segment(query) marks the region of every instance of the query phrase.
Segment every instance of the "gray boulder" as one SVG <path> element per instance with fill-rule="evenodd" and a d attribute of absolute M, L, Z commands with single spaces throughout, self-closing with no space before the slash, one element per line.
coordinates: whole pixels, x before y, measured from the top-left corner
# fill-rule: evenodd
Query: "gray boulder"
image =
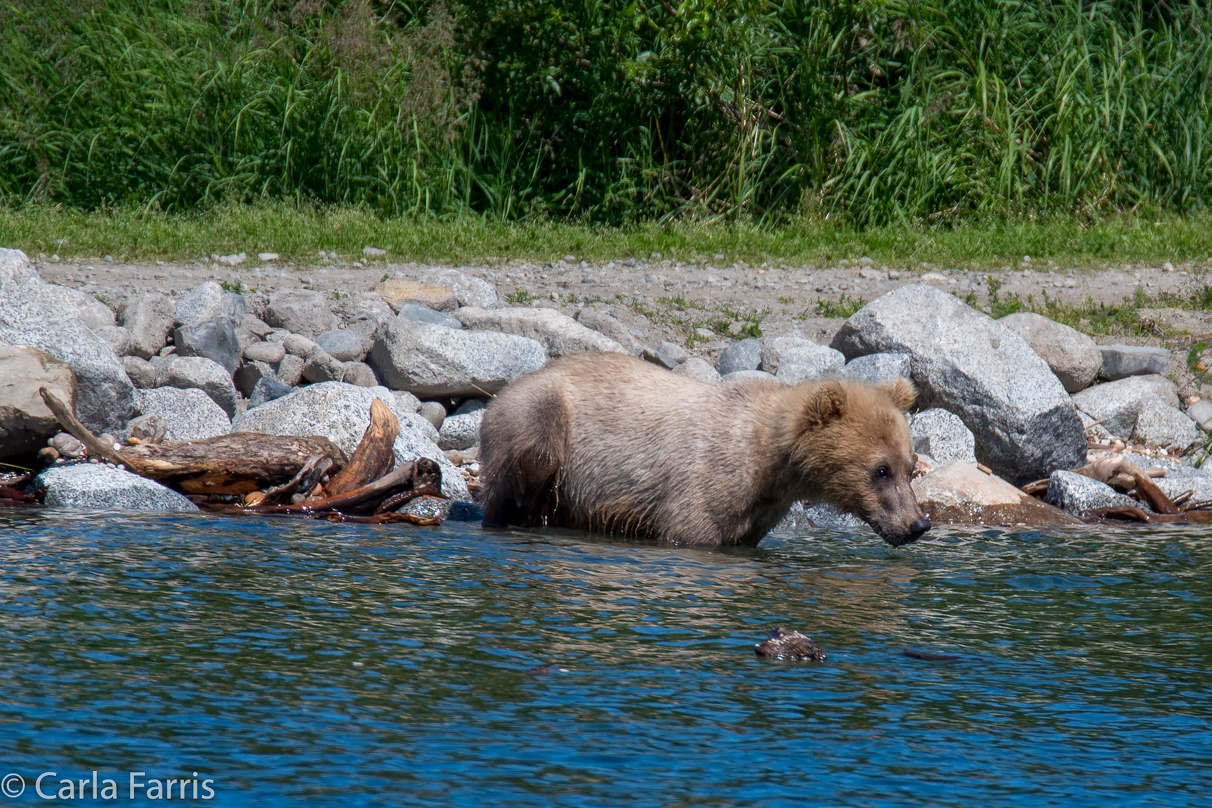
<path fill-rule="evenodd" d="M 317 344 L 332 357 L 342 362 L 361 362 L 369 352 L 373 344 L 373 340 L 365 335 L 349 330 L 338 329 L 320 334 L 316 339 Z"/>
<path fill-rule="evenodd" d="M 75 377 L 68 365 L 37 348 L 0 344 L 0 459 L 36 452 L 45 442 L 59 431 L 59 424 L 40 396 L 39 389 L 45 387 L 70 408 L 76 406 L 77 388 Z"/>
<path fill-rule="evenodd" d="M 523 337 L 495 332 L 459 331 L 424 323 L 418 323 L 396 318 L 382 331 L 367 361 L 390 388 L 407 390 L 421 397 L 481 395 L 495 393 L 515 378 L 542 367 L 546 363 L 547 353 L 542 343 Z"/>
<path fill-rule="evenodd" d="M 1075 394 L 1072 399 L 1077 408 L 1101 423 L 1102 427 L 1111 435 L 1125 439 L 1133 437 L 1140 412 L 1146 401 L 1152 401 L 1164 407 L 1178 408 L 1179 404 L 1177 385 L 1163 376 L 1152 375 L 1148 376 L 1137 376 L 1094 386 Z"/>
<path fill-rule="evenodd" d="M 1205 432 L 1212 432 L 1212 401 L 1204 399 L 1191 404 L 1185 413 Z"/>
<path fill-rule="evenodd" d="M 379 384 L 372 368 L 362 362 L 346 362 L 343 366 L 341 381 L 361 387 L 375 387 Z"/>
<path fill-rule="evenodd" d="M 276 332 L 268 337 L 267 341 L 272 343 L 277 342 L 283 345 L 287 354 L 298 357 L 305 360 L 320 347 L 315 341 L 299 334 Z"/>
<path fill-rule="evenodd" d="M 811 380 L 842 375 L 845 363 L 845 359 L 839 351 L 804 340 L 782 352 L 779 358 L 776 378 L 785 384 L 792 385 Z"/>
<path fill-rule="evenodd" d="M 1135 440 L 1150 442 L 1160 447 L 1169 447 L 1185 452 L 1204 438 L 1203 434 L 1197 425 L 1179 409 L 1150 399 L 1142 403 L 1132 435 Z"/>
<path fill-rule="evenodd" d="M 298 385 L 302 379 L 302 373 L 306 363 L 305 360 L 293 355 L 288 354 L 278 364 L 276 375 L 278 380 L 287 385 L 292 387 Z"/>
<path fill-rule="evenodd" d="M 110 325 L 91 330 L 104 341 L 118 357 L 124 357 L 130 354 L 133 344 L 132 338 L 129 331 L 123 327 Z"/>
<path fill-rule="evenodd" d="M 76 317 L 76 310 L 66 305 L 52 287 L 42 282 L 22 251 L 0 249 L 0 343 L 34 347 L 67 364 L 75 375 L 77 383 L 76 415 L 85 426 L 96 433 L 121 431 L 131 416 L 134 389 L 118 358 L 107 344 L 88 329 Z"/>
<path fill-rule="evenodd" d="M 61 286 L 54 286 L 53 290 L 67 308 L 76 312 L 76 316 L 86 327 L 95 332 L 103 328 L 115 326 L 116 322 L 114 313 L 110 308 L 93 297 L 75 289 Z"/>
<path fill-rule="evenodd" d="M 1103 364 L 1102 355 L 1096 343 L 1088 336 L 1072 328 L 1035 313 L 1021 312 L 1004 316 L 998 322 L 1021 336 L 1027 343 L 1049 366 L 1061 382 L 1067 392 L 1074 393 L 1084 389 L 1092 384 Z"/>
<path fill-rule="evenodd" d="M 173 512 L 197 511 L 198 507 L 186 497 L 153 481 L 104 464 L 81 463 L 73 465 L 52 467 L 45 470 L 35 479 L 35 485 L 45 491 L 45 504 L 51 507 L 75 510 L 111 510 Z"/>
<path fill-rule="evenodd" d="M 155 292 L 131 297 L 122 306 L 119 313 L 119 323 L 130 332 L 132 341 L 131 354 L 146 359 L 156 354 L 165 346 L 175 320 L 175 308 L 173 302 L 164 295 Z"/>
<path fill-rule="evenodd" d="M 314 383 L 334 381 L 341 381 L 344 375 L 345 369 L 344 364 L 321 349 L 317 348 L 307 359 L 302 370 L 302 377 L 308 381 Z"/>
<path fill-rule="evenodd" d="M 739 370 L 721 376 L 721 381 L 725 383 L 734 383 L 748 380 L 769 381 L 771 382 L 776 381 L 776 377 L 772 374 L 759 370 Z"/>
<path fill-rule="evenodd" d="M 767 340 L 763 343 L 760 356 L 760 363 L 757 368 L 772 374 L 777 374 L 782 354 L 791 348 L 800 346 L 806 343 L 817 345 L 811 340 L 807 339 L 798 332 Z"/>
<path fill-rule="evenodd" d="M 452 449 L 466 449 L 479 443 L 479 434 L 481 422 L 486 408 L 482 402 L 472 400 L 461 407 L 456 413 L 445 418 L 442 422 L 439 432 L 439 447 L 445 450 Z"/>
<path fill-rule="evenodd" d="M 600 333 L 584 326 L 555 309 L 541 308 L 511 308 L 485 309 L 466 307 L 457 310 L 454 315 L 466 328 L 480 330 L 495 331 L 527 338 L 542 343 L 551 357 L 556 358 L 575 353 L 594 351 L 626 352 L 620 344 Z"/>
<path fill-rule="evenodd" d="M 234 385 L 241 395 L 249 397 L 259 381 L 265 378 L 277 378 L 274 365 L 263 362 L 246 360 L 233 376 Z"/>
<path fill-rule="evenodd" d="M 421 403 L 417 411 L 419 415 L 432 425 L 435 429 L 439 429 L 447 416 L 447 410 L 440 402 L 432 401 L 427 401 Z"/>
<path fill-rule="evenodd" d="M 124 370 L 135 388 L 155 388 L 155 368 L 149 361 L 133 356 L 123 356 L 121 362 Z"/>
<path fill-rule="evenodd" d="M 204 439 L 228 433 L 231 427 L 231 421 L 225 412 L 203 391 L 195 388 L 181 389 L 170 387 L 162 387 L 153 389 L 136 391 L 136 409 L 140 415 L 158 415 L 164 419 L 165 426 L 164 439 L 168 441 L 183 441 Z"/>
<path fill-rule="evenodd" d="M 1156 478 L 1152 481 L 1172 500 L 1186 493 L 1191 491 L 1190 503 L 1208 502 L 1212 501 L 1212 474 L 1207 470 L 1185 466 L 1168 469 L 1165 477 Z"/>
<path fill-rule="evenodd" d="M 500 308 L 500 303 L 496 290 L 492 285 L 485 281 L 457 270 L 444 268 L 429 270 L 421 274 L 419 280 L 423 282 L 447 287 L 454 293 L 458 306 L 491 309 Z"/>
<path fill-rule="evenodd" d="M 973 464 L 977 462 L 975 454 L 975 439 L 972 433 L 958 416 L 942 408 L 935 408 L 918 413 L 911 418 L 910 427 L 914 452 L 919 454 L 928 455 L 940 464 L 959 461 Z"/>
<path fill-rule="evenodd" d="M 222 316 L 197 321 L 192 324 L 179 327 L 174 331 L 174 343 L 177 355 L 184 357 L 203 357 L 211 360 L 225 368 L 229 375 L 235 372 L 239 364 L 242 352 L 232 319 Z"/>
<path fill-rule="evenodd" d="M 240 325 L 247 314 L 247 304 L 241 295 L 225 291 L 217 282 L 207 280 L 176 302 L 175 313 L 176 323 L 181 326 L 191 326 L 206 320 L 218 317 L 227 318 L 234 325 Z"/>
<path fill-rule="evenodd" d="M 261 362 L 272 365 L 281 361 L 287 353 L 285 347 L 282 343 L 272 342 L 258 342 L 246 346 L 243 350 L 243 356 L 245 360 Z"/>
<path fill-rule="evenodd" d="M 286 329 L 293 333 L 314 339 L 322 333 L 336 329 L 338 325 L 337 319 L 330 310 L 325 296 L 319 292 L 306 290 L 280 290 L 271 296 L 265 315 L 265 320 L 269 325 Z"/>
<path fill-rule="evenodd" d="M 715 384 L 719 382 L 721 377 L 714 367 L 700 357 L 691 357 L 672 371 L 676 374 L 689 377 L 708 384 Z"/>
<path fill-rule="evenodd" d="M 1141 346 L 1109 345 L 1100 347 L 1103 377 L 1111 381 L 1122 379 L 1133 376 L 1168 373 L 1171 353 L 1168 349 Z"/>
<path fill-rule="evenodd" d="M 723 351 L 717 360 L 715 368 L 722 377 L 740 371 L 756 371 L 762 363 L 763 343 L 756 339 L 749 338 L 731 344 Z"/>
<path fill-rule="evenodd" d="M 1079 516 L 1086 511 L 1098 508 L 1126 506 L 1149 509 L 1141 503 L 1116 491 L 1109 485 L 1071 471 L 1057 470 L 1050 474 L 1045 500 L 1049 503 L 1071 514 Z"/>
<path fill-rule="evenodd" d="M 911 379 L 911 355 L 902 353 L 877 353 L 855 358 L 846 364 L 843 370 L 844 375 L 852 379 L 872 384 L 887 384 L 900 377 Z"/>
<path fill-rule="evenodd" d="M 402 412 L 396 408 L 394 396 L 384 388 L 363 388 L 337 382 L 329 382 L 309 386 L 277 399 L 248 410 L 233 422 L 233 431 L 245 431 L 279 435 L 311 436 L 318 435 L 329 438 L 348 455 L 352 454 L 369 424 L 371 403 L 376 397 L 388 405 L 400 420 L 400 433 L 392 447 L 396 465 L 421 457 L 428 457 L 438 462 L 442 472 L 442 490 L 445 495 L 461 501 L 471 501 L 464 478 L 426 433 L 417 425 L 415 413 Z"/>
<path fill-rule="evenodd" d="M 180 389 L 199 389 L 206 393 L 231 419 L 236 413 L 237 393 L 231 376 L 224 368 L 213 361 L 202 357 L 175 357 L 170 361 L 163 362 L 156 367 L 156 387 L 172 387 Z"/>
<path fill-rule="evenodd" d="M 268 402 L 281 398 L 294 392 L 293 388 L 272 377 L 266 376 L 256 382 L 249 397 L 249 409 L 256 408 Z"/>
<path fill-rule="evenodd" d="M 846 321 L 832 342 L 848 359 L 872 353 L 909 353 L 921 407 L 943 407 L 959 415 L 976 437 L 977 457 L 999 475 L 1018 484 L 1048 476 L 1053 470 L 1073 468 L 1085 462 L 1086 441 L 1077 412 L 1056 375 L 1019 335 L 955 298 L 924 283 L 901 287 L 873 301 Z"/>
<path fill-rule="evenodd" d="M 633 336 L 622 322 L 605 312 L 592 307 L 584 307 L 577 314 L 575 318 L 577 322 L 602 334 L 620 344 L 626 352 L 634 356 L 639 356 L 644 346 Z"/>
<path fill-rule="evenodd" d="M 463 325 L 459 320 L 446 313 L 412 303 L 405 303 L 400 306 L 398 317 L 411 321 L 428 323 L 454 329 L 462 329 Z M 386 322 L 391 319 L 390 317 L 381 322 Z"/>
<path fill-rule="evenodd" d="M 331 304 L 330 309 L 338 319 L 339 327 L 361 333 L 373 339 L 380 324 L 391 320 L 395 315 L 393 309 L 381 296 L 374 292 L 360 292 L 340 299 Z"/>

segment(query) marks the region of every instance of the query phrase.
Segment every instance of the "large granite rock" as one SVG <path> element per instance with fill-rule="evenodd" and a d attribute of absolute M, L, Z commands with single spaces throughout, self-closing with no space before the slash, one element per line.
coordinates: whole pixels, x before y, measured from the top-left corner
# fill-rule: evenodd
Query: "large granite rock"
<path fill-rule="evenodd" d="M 136 392 L 136 410 L 141 415 L 159 415 L 164 419 L 165 427 L 164 440 L 172 442 L 204 439 L 228 433 L 231 429 L 231 419 L 217 403 L 202 390 L 195 388 L 183 389 L 171 387 L 160 387 Z"/>
<path fill-rule="evenodd" d="M 1100 346 L 1103 376 L 1110 381 L 1122 379 L 1132 376 L 1168 373 L 1171 353 L 1168 349 L 1152 347 L 1120 345 Z"/>
<path fill-rule="evenodd" d="M 202 357 L 174 357 L 169 361 L 161 362 L 156 368 L 156 387 L 172 387 L 182 389 L 196 388 L 204 392 L 231 418 L 236 414 L 237 393 L 231 376 L 224 368 L 213 361 Z"/>
<path fill-rule="evenodd" d="M 995 476 L 986 474 L 972 464 L 956 462 L 943 465 L 928 475 L 916 479 L 910 484 L 918 502 L 934 526 L 950 524 L 1016 526 L 1021 525 L 1082 524 L 1079 519 L 1057 508 L 1030 497 L 1006 481 Z"/>
<path fill-rule="evenodd" d="M 1110 434 L 1128 440 L 1133 436 L 1141 409 L 1149 401 L 1165 407 L 1176 408 L 1180 405 L 1176 385 L 1164 376 L 1149 375 L 1128 378 L 1094 386 L 1075 394 L 1071 399 L 1078 409 L 1095 419 L 1102 422 L 1101 426 Z"/>
<path fill-rule="evenodd" d="M 585 327 L 557 310 L 544 308 L 511 308 L 485 309 L 465 307 L 455 311 L 454 316 L 468 329 L 501 332 L 531 339 L 543 344 L 551 357 L 556 358 L 575 353 L 598 351 L 626 352 L 619 343 L 592 329 Z"/>
<path fill-rule="evenodd" d="M 443 449 L 466 449 L 479 443 L 479 432 L 486 405 L 479 401 L 473 400 L 464 404 L 453 414 L 444 419 L 439 430 L 439 446 Z"/>
<path fill-rule="evenodd" d="M 337 329 L 319 335 L 316 339 L 317 344 L 332 357 L 342 362 L 361 362 L 369 352 L 373 344 L 373 339 L 363 334 L 344 329 Z"/>
<path fill-rule="evenodd" d="M 149 293 L 132 297 L 123 303 L 119 312 L 119 323 L 130 332 L 132 341 L 131 354 L 146 359 L 156 354 L 165 346 L 175 320 L 175 306 L 169 298 L 162 294 Z"/>
<path fill-rule="evenodd" d="M 233 326 L 240 325 L 247 314 L 247 304 L 239 294 L 225 291 L 219 284 L 213 281 L 206 281 L 176 302 L 175 317 L 177 325 L 187 327 L 217 317 L 225 318 L 231 321 Z"/>
<path fill-rule="evenodd" d="M 235 372 L 239 365 L 242 352 L 241 346 L 232 320 L 224 316 L 217 316 L 178 327 L 174 332 L 174 343 L 177 355 L 184 357 L 203 357 L 211 360 L 225 368 L 229 375 Z"/>
<path fill-rule="evenodd" d="M 458 331 L 435 325 L 395 319 L 382 331 L 368 358 L 368 363 L 390 388 L 406 390 L 422 397 L 455 396 L 475 396 L 495 393 L 515 378 L 542 367 L 546 363 L 547 354 L 543 344 L 525 337 L 486 331 Z"/>
<path fill-rule="evenodd" d="M 443 284 L 413 281 L 406 279 L 390 279 L 379 284 L 375 290 L 397 313 L 401 306 L 409 303 L 445 312 L 453 311 L 458 305 L 456 294 L 452 288 Z"/>
<path fill-rule="evenodd" d="M 61 401 L 74 409 L 77 396 L 76 378 L 68 365 L 37 348 L 0 344 L 0 459 L 35 452 L 60 430 L 57 420 L 46 406 L 39 393 L 39 388 L 46 387 Z"/>
<path fill-rule="evenodd" d="M 935 408 L 918 413 L 910 418 L 910 430 L 915 453 L 927 455 L 941 464 L 955 462 L 976 463 L 975 450 L 975 438 L 959 417 L 948 411 L 940 408 Z"/>
<path fill-rule="evenodd" d="M 1127 496 L 1116 491 L 1110 486 L 1097 480 L 1070 471 L 1058 470 L 1050 476 L 1045 497 L 1047 502 L 1073 515 L 1078 516 L 1087 511 L 1099 508 L 1128 506 L 1148 510 L 1147 506 Z"/>
<path fill-rule="evenodd" d="M 1086 441 L 1077 412 L 1056 375 L 1019 335 L 949 295 L 922 283 L 902 287 L 873 301 L 846 321 L 832 343 L 849 359 L 872 353 L 909 353 L 920 406 L 944 408 L 959 415 L 976 437 L 976 456 L 997 473 L 1018 484 L 1048 476 L 1053 470 L 1077 467 L 1085 462 Z"/>
<path fill-rule="evenodd" d="M 348 455 L 352 454 L 369 424 L 371 402 L 376 398 L 382 400 L 400 420 L 400 432 L 392 448 L 396 465 L 421 457 L 428 457 L 438 462 L 442 473 L 442 490 L 445 495 L 461 501 L 470 501 L 470 495 L 462 475 L 445 456 L 434 440 L 436 433 L 430 425 L 427 431 L 418 424 L 420 416 L 397 409 L 395 398 L 386 388 L 364 388 L 338 382 L 328 382 L 309 386 L 246 411 L 234 421 L 232 430 L 305 437 L 315 435 L 327 437 Z"/>
<path fill-rule="evenodd" d="M 269 325 L 285 329 L 313 340 L 322 333 L 333 330 L 338 327 L 337 318 L 333 315 L 323 294 L 315 291 L 290 289 L 277 291 L 271 297 L 265 313 L 265 320 Z"/>
<path fill-rule="evenodd" d="M 1072 328 L 1035 313 L 1021 312 L 1004 316 L 998 322 L 1021 336 L 1027 343 L 1049 366 L 1061 382 L 1067 392 L 1074 393 L 1084 389 L 1093 383 L 1103 364 L 1102 355 L 1097 344 L 1088 336 Z"/>
<path fill-rule="evenodd" d="M 1204 435 L 1196 424 L 1180 410 L 1153 400 L 1147 400 L 1142 403 L 1132 435 L 1133 439 L 1152 443 L 1159 447 L 1176 449 L 1183 453 L 1204 439 Z"/>
<path fill-rule="evenodd" d="M 367 335 L 373 339 L 380 324 L 390 320 L 396 315 L 389 304 L 379 295 L 373 292 L 360 292 L 339 299 L 331 304 L 330 309 L 338 319 L 339 327 Z"/>
<path fill-rule="evenodd" d="M 76 311 L 65 303 L 52 287 L 42 282 L 22 251 L 0 248 L 0 343 L 36 347 L 68 365 L 75 375 L 77 383 L 76 415 L 85 426 L 96 433 L 121 431 L 132 414 L 134 389 L 119 360 L 110 347 L 75 318 Z"/>
<path fill-rule="evenodd" d="M 457 319 L 446 313 L 411 303 L 406 303 L 400 306 L 397 317 L 416 322 L 423 322 L 459 330 L 463 329 L 463 324 Z M 381 321 L 388 322 L 391 318 Z"/>
<path fill-rule="evenodd" d="M 68 308 L 76 312 L 76 316 L 86 327 L 95 332 L 103 328 L 116 326 L 115 313 L 107 306 L 91 296 L 72 288 L 54 285 L 53 290 Z"/>
<path fill-rule="evenodd" d="M 872 384 L 887 384 L 898 378 L 912 378 L 911 355 L 899 353 L 877 353 L 855 358 L 846 364 L 842 374 L 852 379 Z"/>
<path fill-rule="evenodd" d="M 124 357 L 130 354 L 133 343 L 130 333 L 127 329 L 119 326 L 104 326 L 91 330 L 109 346 L 116 356 Z"/>
<path fill-rule="evenodd" d="M 81 463 L 75 465 L 50 467 L 35 478 L 35 486 L 44 490 L 45 504 L 52 507 L 76 510 L 110 510 L 176 512 L 198 511 L 198 507 L 186 497 L 153 481 L 104 464 Z"/>

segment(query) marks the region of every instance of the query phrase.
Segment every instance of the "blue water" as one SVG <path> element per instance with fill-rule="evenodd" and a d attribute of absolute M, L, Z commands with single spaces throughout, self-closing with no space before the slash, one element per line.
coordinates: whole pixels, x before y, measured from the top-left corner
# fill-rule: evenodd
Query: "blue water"
<path fill-rule="evenodd" d="M 129 780 L 187 780 L 185 803 L 239 806 L 1189 806 L 1212 804 L 1212 534 L 1210 530 L 935 531 L 917 545 L 893 550 L 869 535 L 822 532 L 768 538 L 758 550 L 712 553 L 597 540 L 584 535 L 486 532 L 472 525 L 419 528 L 334 525 L 306 520 L 22 513 L 0 515 L 0 774 L 17 773 L 28 785 L 11 804 L 43 804 L 33 781 L 45 771 L 42 792 L 55 795 L 64 780 L 87 779 L 84 798 L 54 804 L 165 804 L 140 787 L 129 801 Z M 827 662 L 796 665 L 756 658 L 751 647 L 777 624 L 803 630 L 828 651 Z M 120 800 L 92 799 L 92 772 L 114 781 Z M 963 657 L 933 661 L 906 657 L 906 650 Z"/>

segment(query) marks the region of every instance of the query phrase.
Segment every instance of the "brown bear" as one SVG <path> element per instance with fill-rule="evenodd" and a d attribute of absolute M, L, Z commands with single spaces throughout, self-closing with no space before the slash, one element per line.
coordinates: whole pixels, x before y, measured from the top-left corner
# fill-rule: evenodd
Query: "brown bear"
<path fill-rule="evenodd" d="M 772 380 L 748 379 L 711 385 L 675 374 L 639 359 L 616 352 L 567 356 L 514 381 L 492 401 L 483 418 L 481 429 L 485 527 L 550 525 L 645 538 L 669 544 L 708 546 L 756 545 L 797 500 L 828 503 L 860 517 L 893 546 L 915 541 L 930 527 L 910 488 L 913 457 L 905 413 L 915 400 L 912 385 L 902 378 L 885 387 L 832 379 L 788 387 Z"/>

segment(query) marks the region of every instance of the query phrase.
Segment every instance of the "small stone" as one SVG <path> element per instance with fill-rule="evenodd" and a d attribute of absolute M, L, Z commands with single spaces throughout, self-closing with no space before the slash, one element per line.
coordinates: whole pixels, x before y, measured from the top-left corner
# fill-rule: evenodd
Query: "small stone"
<path fill-rule="evenodd" d="M 709 384 L 716 384 L 722 378 L 712 365 L 699 357 L 691 357 L 673 369 L 674 374 L 685 376 Z"/>
<path fill-rule="evenodd" d="M 263 377 L 257 381 L 249 398 L 249 408 L 255 408 L 267 402 L 272 401 L 294 392 L 293 388 L 272 377 Z"/>
<path fill-rule="evenodd" d="M 373 344 L 372 340 L 361 334 L 346 329 L 338 329 L 320 334 L 316 339 L 317 345 L 333 357 L 343 362 L 361 362 L 369 352 Z"/>
<path fill-rule="evenodd" d="M 50 447 L 56 450 L 61 456 L 72 459 L 82 458 L 87 454 L 84 444 L 73 436 L 67 433 L 62 432 L 55 435 L 49 442 Z"/>
<path fill-rule="evenodd" d="M 247 314 L 247 305 L 242 296 L 223 289 L 221 285 L 213 281 L 208 281 L 201 284 L 179 300 L 175 307 L 176 323 L 181 326 L 190 326 L 215 317 L 224 317 L 232 321 L 232 325 L 240 325 Z"/>
<path fill-rule="evenodd" d="M 721 354 L 716 363 L 715 368 L 722 377 L 740 371 L 757 371 L 762 361 L 763 342 L 750 338 L 729 345 Z"/>
<path fill-rule="evenodd" d="M 123 368 L 134 386 L 138 388 L 151 388 L 155 386 L 155 368 L 149 361 L 133 356 L 125 356 L 121 359 Z"/>
<path fill-rule="evenodd" d="M 433 401 L 428 401 L 420 403 L 419 414 L 430 423 L 440 432 L 441 425 L 447 416 L 446 410 L 439 402 Z"/>
<path fill-rule="evenodd" d="M 147 413 L 131 420 L 129 424 L 129 438 L 140 443 L 162 443 L 167 432 L 167 422 L 164 416 L 158 413 Z"/>
<path fill-rule="evenodd" d="M 286 349 L 284 344 L 272 342 L 257 342 L 249 345 L 243 349 L 243 356 L 246 360 L 274 364 L 279 362 L 286 356 Z"/>
<path fill-rule="evenodd" d="M 131 354 L 146 359 L 154 355 L 164 347 L 175 320 L 175 306 L 171 300 L 163 295 L 154 293 L 141 295 L 128 299 L 121 308 L 119 314 L 120 324 L 128 330 L 132 337 Z"/>
<path fill-rule="evenodd" d="M 345 363 L 341 381 L 346 383 L 361 387 L 374 387 L 378 385 L 373 369 L 363 362 L 357 361 L 350 361 Z"/>
<path fill-rule="evenodd" d="M 566 255 L 562 258 L 564 262 L 569 264 L 576 263 L 576 257 L 571 255 Z"/>
<path fill-rule="evenodd" d="M 277 262 L 280 257 L 278 253 L 270 252 L 260 252 L 257 256 L 260 261 L 265 262 Z"/>
<path fill-rule="evenodd" d="M 229 374 L 234 373 L 239 364 L 241 353 L 240 343 L 231 319 L 219 316 L 197 322 L 192 325 L 179 327 L 174 332 L 174 345 L 179 356 L 188 357 L 204 357 L 213 361 L 225 368 Z"/>
<path fill-rule="evenodd" d="M 673 368 L 683 363 L 689 359 L 689 355 L 685 349 L 674 343 L 665 341 L 658 346 L 656 353 L 666 367 Z"/>
<path fill-rule="evenodd" d="M 123 510 L 173 512 L 197 511 L 198 507 L 187 498 L 153 481 L 122 470 L 101 464 L 92 464 L 53 467 L 42 472 L 35 480 L 35 485 L 44 491 L 45 503 L 50 507 L 78 510 Z"/>
<path fill-rule="evenodd" d="M 362 255 L 369 257 L 381 257 L 387 254 L 385 250 L 372 246 L 364 246 L 362 250 Z"/>
<path fill-rule="evenodd" d="M 39 463 L 44 466 L 48 466 L 59 460 L 61 456 L 57 450 L 49 446 L 40 449 L 37 454 L 37 458 Z"/>
<path fill-rule="evenodd" d="M 156 387 L 174 387 L 182 389 L 198 388 L 204 392 L 222 408 L 229 418 L 234 417 L 236 410 L 237 392 L 230 373 L 222 366 L 209 359 L 202 357 L 174 357 L 170 360 L 163 362 L 156 367 Z"/>
<path fill-rule="evenodd" d="M 1198 400 L 1190 405 L 1186 412 L 1189 417 L 1205 432 L 1212 432 L 1212 401 L 1208 400 Z"/>
<path fill-rule="evenodd" d="M 344 367 L 342 363 L 322 349 L 318 348 L 307 358 L 302 371 L 303 378 L 314 383 L 333 381 L 341 381 L 344 374 Z"/>
<path fill-rule="evenodd" d="M 756 370 L 738 370 L 721 376 L 721 381 L 725 383 L 734 383 L 749 380 L 757 380 L 775 382 L 776 380 L 775 376 L 764 371 Z"/>
<path fill-rule="evenodd" d="M 271 296 L 265 314 L 265 320 L 269 325 L 286 329 L 291 332 L 312 339 L 322 333 L 335 329 L 337 325 L 337 320 L 330 310 L 325 296 L 318 292 L 306 290 L 280 290 Z"/>
<path fill-rule="evenodd" d="M 305 364 L 305 360 L 297 356 L 288 354 L 278 363 L 277 376 L 278 381 L 290 387 L 297 386 L 302 379 L 302 374 Z"/>
<path fill-rule="evenodd" d="M 793 385 L 812 380 L 842 375 L 845 364 L 845 357 L 838 351 L 806 340 L 801 343 L 783 352 L 780 358 L 776 378 L 784 384 Z"/>
<path fill-rule="evenodd" d="M 458 412 L 445 418 L 442 422 L 439 429 L 439 446 L 444 449 L 466 449 L 479 443 L 479 431 L 485 408 L 481 402 L 473 402 L 478 407 L 465 412 Z"/>
<path fill-rule="evenodd" d="M 241 264 L 247 259 L 247 255 L 243 252 L 240 253 L 225 255 L 216 259 L 218 263 L 228 266 L 235 266 Z"/>

